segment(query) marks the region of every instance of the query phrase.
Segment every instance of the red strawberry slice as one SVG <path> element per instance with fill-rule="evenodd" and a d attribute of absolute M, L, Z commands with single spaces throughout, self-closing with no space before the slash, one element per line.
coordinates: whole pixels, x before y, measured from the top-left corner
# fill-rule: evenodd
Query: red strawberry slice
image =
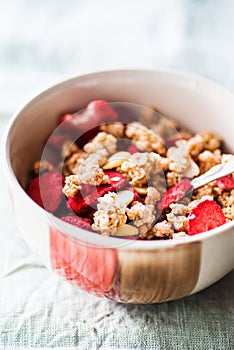
<path fill-rule="evenodd" d="M 95 209 L 92 209 L 86 214 L 87 220 L 88 218 L 91 223 L 93 222 L 93 218 L 94 214 L 96 211 Z"/>
<path fill-rule="evenodd" d="M 116 191 L 120 188 L 124 187 L 125 183 L 126 185 L 126 180 L 123 174 L 120 173 L 115 171 L 105 171 L 105 174 L 109 176 L 111 183 L 109 186 L 111 185 L 114 189 L 112 189 Z"/>
<path fill-rule="evenodd" d="M 75 213 L 80 216 L 86 215 L 89 211 L 93 210 L 90 206 L 85 200 L 81 193 L 79 193 L 74 197 L 72 197 L 68 198 L 67 203 L 68 208 L 69 208 Z"/>
<path fill-rule="evenodd" d="M 59 121 L 60 125 L 62 122 L 64 130 L 71 131 L 86 131 L 90 129 L 94 128 L 102 122 L 112 122 L 118 119 L 118 115 L 116 112 L 106 101 L 100 100 L 94 100 L 87 105 L 87 109 L 82 112 L 83 113 L 66 114 L 61 117 Z"/>
<path fill-rule="evenodd" d="M 177 134 L 172 135 L 166 138 L 165 140 L 165 144 L 166 148 L 172 147 L 176 145 L 176 142 L 182 140 L 181 136 L 177 133 Z"/>
<path fill-rule="evenodd" d="M 225 217 L 221 208 L 215 201 L 211 200 L 206 200 L 201 202 L 194 208 L 193 209 L 189 215 L 188 228 L 188 235 L 193 235 L 198 234 L 202 232 L 208 231 L 219 226 L 223 225 L 226 221 Z"/>
<path fill-rule="evenodd" d="M 61 221 L 62 220 L 73 225 L 83 229 L 86 230 L 91 231 L 90 219 L 81 217 L 75 216 L 70 215 L 68 216 L 61 217 Z"/>
<path fill-rule="evenodd" d="M 93 205 L 97 203 L 97 198 L 100 197 L 104 196 L 106 193 L 111 192 L 115 192 L 119 190 L 125 186 L 126 184 L 126 180 L 123 175 L 117 172 L 111 171 L 107 171 L 104 173 L 109 176 L 111 184 L 97 186 L 96 188 L 90 195 L 86 196 L 85 200 L 89 205 Z"/>
<path fill-rule="evenodd" d="M 72 209 L 77 215 L 82 216 L 96 208 L 98 198 L 103 196 L 109 192 L 113 192 L 117 191 L 122 188 L 126 185 L 126 180 L 123 175 L 117 172 L 111 171 L 104 172 L 110 177 L 111 183 L 107 185 L 102 185 L 95 188 L 90 186 L 91 192 L 89 194 L 86 187 L 87 192 L 83 191 L 83 187 L 81 190 L 74 198 L 68 198 L 67 203 L 68 207 Z"/>
<path fill-rule="evenodd" d="M 69 121 L 69 119 L 73 118 L 73 114 L 69 113 L 62 115 L 62 118 L 61 116 L 58 123 L 61 124 L 64 122 Z"/>
<path fill-rule="evenodd" d="M 132 145 L 128 147 L 127 151 L 132 154 L 134 154 L 138 152 L 139 152 L 136 146 L 134 145 Z"/>
<path fill-rule="evenodd" d="M 61 151 L 61 150 L 63 143 L 69 140 L 67 136 L 64 134 L 53 133 L 48 139 L 46 142 L 51 146 L 56 149 Z"/>
<path fill-rule="evenodd" d="M 228 175 L 223 177 L 217 180 L 216 181 L 217 186 L 222 189 L 226 190 L 227 189 L 234 189 L 234 178 L 232 174 L 230 174 Z"/>
<path fill-rule="evenodd" d="M 176 202 L 185 196 L 186 194 L 192 187 L 190 180 L 187 178 L 185 178 L 177 184 L 171 187 L 162 197 L 162 198 L 158 203 L 158 209 L 162 211 L 163 210 L 168 208 L 172 203 Z"/>
<path fill-rule="evenodd" d="M 26 190 L 27 193 L 36 203 L 49 212 L 54 213 L 59 206 L 62 200 L 63 196 L 62 190 L 63 186 L 63 178 L 60 173 L 56 172 L 48 172 L 31 180 Z"/>

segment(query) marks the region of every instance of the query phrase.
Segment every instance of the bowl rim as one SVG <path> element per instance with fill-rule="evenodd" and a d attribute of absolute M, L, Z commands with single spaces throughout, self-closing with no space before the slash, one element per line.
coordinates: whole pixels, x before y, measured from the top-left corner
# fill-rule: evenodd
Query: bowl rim
<path fill-rule="evenodd" d="M 100 247 L 108 247 L 134 249 L 141 250 L 143 249 L 150 250 L 170 248 L 183 244 L 192 244 L 207 240 L 212 237 L 220 236 L 225 231 L 227 231 L 234 227 L 234 220 L 226 223 L 221 226 L 183 239 L 155 240 L 144 241 L 124 239 L 125 238 L 110 237 L 97 234 L 97 233 L 84 230 L 65 222 L 51 214 L 34 202 L 26 193 L 19 183 L 15 175 L 11 165 L 9 154 L 10 133 L 14 125 L 24 109 L 38 100 L 55 91 L 66 86 L 83 80 L 92 79 L 102 76 L 115 75 L 117 76 L 122 74 L 131 76 L 133 78 L 138 74 L 162 74 L 168 76 L 173 76 L 181 80 L 194 80 L 203 84 L 207 84 L 213 88 L 217 89 L 223 94 L 225 94 L 234 99 L 234 94 L 225 88 L 213 81 L 200 76 L 173 69 L 161 68 L 156 69 L 119 69 L 95 72 L 82 75 L 63 80 L 56 84 L 54 84 L 29 98 L 14 112 L 7 125 L 2 138 L 2 156 L 3 168 L 8 181 L 12 186 L 17 188 L 25 198 L 30 201 L 32 205 L 37 207 L 37 209 L 48 215 L 49 219 L 57 222 L 56 226 L 66 235 L 72 239 L 77 239 L 85 244 L 91 244 Z"/>

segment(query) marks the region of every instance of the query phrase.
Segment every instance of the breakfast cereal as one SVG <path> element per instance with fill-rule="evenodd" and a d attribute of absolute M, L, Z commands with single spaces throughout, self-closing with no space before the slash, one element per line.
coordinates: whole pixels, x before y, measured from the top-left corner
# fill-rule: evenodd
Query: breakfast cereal
<path fill-rule="evenodd" d="M 214 228 L 234 219 L 234 173 L 195 189 L 191 186 L 191 180 L 204 173 L 217 164 L 225 163 L 234 158 L 232 154 L 223 153 L 221 137 L 209 131 L 204 131 L 195 134 L 177 125 L 176 121 L 170 119 L 171 129 L 167 129 L 167 121 L 156 108 L 148 107 L 141 116 L 127 123 L 118 119 L 118 112 L 105 101 L 100 100 L 90 102 L 85 110 L 80 113 L 67 113 L 59 119 L 60 130 L 48 138 L 47 146 L 59 153 L 53 164 L 48 158 L 33 163 L 32 176 L 26 190 L 30 197 L 38 204 L 49 212 L 59 217 L 64 221 L 80 228 L 104 235 L 143 240 L 182 239 Z M 77 132 L 77 139 L 73 140 Z"/>

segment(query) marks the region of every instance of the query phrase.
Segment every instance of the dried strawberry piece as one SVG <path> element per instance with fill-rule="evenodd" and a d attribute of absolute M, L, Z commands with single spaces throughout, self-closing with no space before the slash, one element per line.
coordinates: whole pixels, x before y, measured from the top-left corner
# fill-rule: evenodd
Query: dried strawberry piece
<path fill-rule="evenodd" d="M 228 175 L 223 177 L 217 180 L 216 181 L 217 186 L 220 188 L 225 190 L 230 189 L 234 189 L 234 178 L 232 174 L 230 174 Z"/>
<path fill-rule="evenodd" d="M 99 121 L 99 123 L 104 122 L 109 122 L 109 123 L 117 121 L 118 117 L 118 113 L 114 110 L 110 104 L 109 104 L 104 100 L 93 100 L 95 101 L 91 101 L 87 106 L 87 111 L 90 115 L 91 114 L 93 113 L 93 117 L 97 118 Z"/>
<path fill-rule="evenodd" d="M 172 203 L 176 202 L 185 196 L 187 193 L 192 187 L 190 180 L 187 178 L 185 178 L 177 184 L 173 186 L 163 195 L 161 199 L 158 203 L 158 209 L 162 211 L 163 210 L 169 207 Z"/>
<path fill-rule="evenodd" d="M 221 208 L 215 201 L 211 200 L 206 200 L 201 202 L 193 209 L 189 215 L 188 226 L 188 235 L 193 235 L 210 230 L 219 226 L 223 225 L 226 221 L 225 217 Z"/>
<path fill-rule="evenodd" d="M 93 218 L 94 214 L 96 211 L 95 209 L 91 209 L 86 215 L 86 219 L 87 218 L 91 221 L 89 222 L 93 222 Z"/>
<path fill-rule="evenodd" d="M 90 220 L 88 218 L 84 218 L 82 217 L 69 215 L 69 216 L 60 217 L 62 218 L 60 219 L 68 223 L 83 229 L 86 230 L 90 231 L 91 229 Z"/>
<path fill-rule="evenodd" d="M 96 205 L 98 197 L 102 197 L 103 196 L 109 192 L 115 192 L 126 186 L 126 180 L 123 175 L 117 172 L 111 171 L 107 171 L 104 173 L 109 176 L 111 184 L 97 186 L 95 190 L 88 196 L 85 199 L 86 203 L 88 203 L 92 207 Z"/>
<path fill-rule="evenodd" d="M 72 209 L 73 212 L 80 216 L 86 215 L 89 211 L 94 210 L 90 206 L 85 200 L 81 193 L 79 193 L 74 197 L 72 197 L 68 198 L 67 203 L 68 208 Z"/>
<path fill-rule="evenodd" d="M 90 186 L 91 192 L 89 193 L 86 186 L 86 191 L 83 192 L 83 185 L 80 192 L 76 196 L 72 198 L 68 198 L 67 203 L 68 207 L 72 209 L 77 215 L 81 216 L 85 215 L 91 211 L 96 208 L 97 200 L 98 198 L 103 196 L 109 192 L 113 192 L 117 191 L 122 188 L 126 185 L 126 180 L 123 175 L 117 172 L 111 171 L 104 172 L 110 177 L 111 183 L 106 185 L 101 185 L 96 187 Z"/>
<path fill-rule="evenodd" d="M 87 105 L 87 109 L 82 112 L 83 113 L 66 114 L 61 117 L 59 121 L 60 124 L 63 123 L 62 127 L 66 130 L 71 131 L 86 131 L 90 129 L 94 128 L 102 122 L 112 122 L 118 119 L 118 115 L 116 112 L 106 101 L 100 100 L 94 100 Z"/>
<path fill-rule="evenodd" d="M 62 200 L 63 196 L 62 190 L 63 184 L 63 178 L 60 173 L 56 172 L 48 172 L 31 180 L 26 190 L 27 193 L 36 203 L 49 212 L 54 213 L 59 206 Z"/>
<path fill-rule="evenodd" d="M 118 119 L 118 115 L 117 113 L 106 101 L 102 100 L 93 100 L 95 101 L 91 101 L 87 106 L 87 111 L 90 117 L 90 115 L 91 115 L 99 120 L 99 123 L 103 121 L 110 122 L 116 121 Z"/>
<path fill-rule="evenodd" d="M 58 150 L 61 150 L 62 146 L 64 143 L 64 142 L 68 141 L 68 137 L 64 134 L 57 134 L 55 133 L 53 134 L 48 138 L 47 143 L 54 148 Z"/>
<path fill-rule="evenodd" d="M 126 184 L 126 179 L 123 174 L 119 173 L 115 171 L 105 171 L 105 174 L 109 176 L 111 184 L 106 186 L 111 186 L 113 188 L 112 191 L 116 191 L 121 188 L 125 186 Z"/>
<path fill-rule="evenodd" d="M 172 135 L 166 138 L 165 140 L 165 144 L 166 148 L 167 148 L 171 147 L 176 146 L 176 142 L 182 140 L 181 136 L 178 134 L 174 134 L 176 135 Z"/>
<path fill-rule="evenodd" d="M 73 118 L 73 114 L 69 113 L 66 113 L 68 114 L 64 114 L 61 118 L 60 116 L 59 123 L 59 124 L 63 124 L 62 123 L 67 121 L 72 118 Z"/>
<path fill-rule="evenodd" d="M 128 147 L 127 151 L 132 154 L 134 154 L 138 152 L 139 152 L 136 146 L 134 145 L 132 145 Z"/>

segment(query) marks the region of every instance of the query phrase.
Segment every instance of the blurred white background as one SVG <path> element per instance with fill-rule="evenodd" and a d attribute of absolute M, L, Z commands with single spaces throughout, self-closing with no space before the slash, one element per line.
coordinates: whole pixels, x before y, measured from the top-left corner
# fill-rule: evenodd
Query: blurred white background
<path fill-rule="evenodd" d="M 172 0 L 168 1 L 160 0 L 120 0 L 116 1 L 98 0 L 1 0 L 0 5 L 0 111 L 1 115 L 9 115 L 28 98 L 39 91 L 66 78 L 94 71 L 121 68 L 149 68 L 164 67 L 180 69 L 205 76 L 217 81 L 231 89 L 234 89 L 234 43 L 233 39 L 234 25 L 234 0 Z"/>

